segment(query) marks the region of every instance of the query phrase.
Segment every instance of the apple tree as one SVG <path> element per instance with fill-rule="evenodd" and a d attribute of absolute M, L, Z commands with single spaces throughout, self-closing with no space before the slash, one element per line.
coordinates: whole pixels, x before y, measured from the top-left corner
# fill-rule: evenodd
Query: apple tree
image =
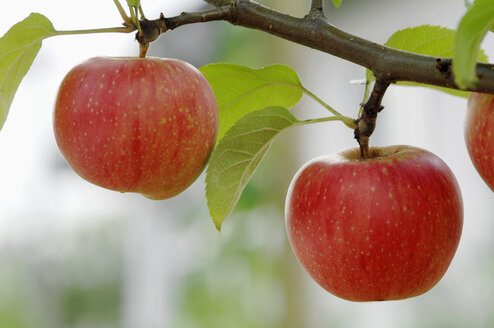
<path fill-rule="evenodd" d="M 7 116 L 16 91 L 38 53 L 44 39 L 65 35 L 108 33 L 133 33 L 139 45 L 138 58 L 92 58 L 71 70 L 60 84 L 54 114 L 54 131 L 59 148 L 69 164 L 81 177 L 99 186 L 121 192 L 136 192 L 155 200 L 170 198 L 185 190 L 207 166 L 206 197 L 211 217 L 218 231 L 237 204 L 244 189 L 277 136 L 293 128 L 326 122 L 337 122 L 352 130 L 358 147 L 310 161 L 296 174 L 288 191 L 285 212 L 287 233 L 295 254 L 305 269 L 323 288 L 344 299 L 359 301 L 402 299 L 419 295 L 431 289 L 448 269 L 459 243 L 463 224 L 463 201 L 454 173 L 440 158 L 428 151 L 411 146 L 371 147 L 371 140 L 386 92 L 393 85 L 411 85 L 433 88 L 461 97 L 469 97 L 465 133 L 466 146 L 476 169 L 492 190 L 494 183 L 494 67 L 480 47 L 483 37 L 494 27 L 494 3 L 489 0 L 466 2 L 468 8 L 456 30 L 430 25 L 412 27 L 395 32 L 384 45 L 345 32 L 327 21 L 323 0 L 307 0 L 309 9 L 301 19 L 248 0 L 206 0 L 211 8 L 197 12 L 184 12 L 178 16 L 147 18 L 140 0 L 127 0 L 127 8 L 115 0 L 114 4 L 123 21 L 123 26 L 85 30 L 57 30 L 46 16 L 35 12 L 12 27 L 0 40 L 0 127 L 8 123 Z M 146 58 L 149 47 L 163 34 L 186 25 L 212 22 L 225 21 L 237 26 L 254 29 L 346 60 L 367 69 L 361 81 L 365 96 L 353 117 L 346 116 L 305 87 L 297 73 L 286 65 L 276 64 L 257 69 L 230 63 L 212 63 L 197 69 L 179 59 Z M 306 94 L 328 111 L 325 117 L 298 119 L 291 110 Z M 337 8 L 342 1 L 333 0 Z"/>

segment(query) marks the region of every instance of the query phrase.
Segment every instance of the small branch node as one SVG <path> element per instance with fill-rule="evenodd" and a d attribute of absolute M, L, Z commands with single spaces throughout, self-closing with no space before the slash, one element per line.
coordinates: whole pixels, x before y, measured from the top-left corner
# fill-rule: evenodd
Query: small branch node
<path fill-rule="evenodd" d="M 323 0 L 311 0 L 311 8 L 308 17 L 313 18 L 324 18 Z"/>
<path fill-rule="evenodd" d="M 436 61 L 436 68 L 443 77 L 448 80 L 451 78 L 452 74 L 452 60 L 448 58 L 437 58 Z"/>
<path fill-rule="evenodd" d="M 159 36 L 167 31 L 167 23 L 166 19 L 162 13 L 161 13 L 159 18 L 155 20 L 142 19 L 139 23 L 141 28 L 136 34 L 135 39 L 139 42 L 140 46 L 140 57 L 144 58 L 147 52 L 150 43 L 155 41 Z"/>

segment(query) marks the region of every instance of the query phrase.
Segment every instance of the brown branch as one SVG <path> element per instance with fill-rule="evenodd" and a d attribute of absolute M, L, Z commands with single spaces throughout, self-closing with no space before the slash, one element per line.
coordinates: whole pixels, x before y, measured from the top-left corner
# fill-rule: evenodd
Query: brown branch
<path fill-rule="evenodd" d="M 374 86 L 371 94 L 366 104 L 363 104 L 363 109 L 362 114 L 357 121 L 357 126 L 354 132 L 356 138 L 360 146 L 362 158 L 367 158 L 369 153 L 369 139 L 375 128 L 378 113 L 384 108 L 381 104 L 384 95 L 390 83 L 388 82 L 377 80 Z"/>
<path fill-rule="evenodd" d="M 322 0 L 311 0 L 311 6 L 310 13 L 301 19 L 281 13 L 249 0 L 205 0 L 214 5 L 214 9 L 200 12 L 184 13 L 174 17 L 159 19 L 164 25 L 163 31 L 194 23 L 222 20 L 232 24 L 266 32 L 279 37 L 341 58 L 367 68 L 373 72 L 377 82 L 360 118 L 355 134 L 361 146 L 362 154 L 365 158 L 368 147 L 368 140 L 374 129 L 377 114 L 381 109 L 381 100 L 389 84 L 401 81 L 414 82 L 454 89 L 460 89 L 455 83 L 452 71 L 452 59 L 421 55 L 394 49 L 369 41 L 347 33 L 326 22 L 324 18 Z M 466 90 L 494 94 L 494 65 L 479 63 L 476 67 L 476 72 L 479 79 L 476 87 Z"/>
<path fill-rule="evenodd" d="M 219 6 L 214 9 L 205 11 L 190 13 L 184 12 L 177 16 L 168 18 L 165 18 L 166 25 L 167 29 L 171 30 L 181 26 L 189 24 L 205 22 L 221 20 L 228 21 L 232 21 L 235 10 L 235 3 L 231 3 L 221 6 Z"/>
<path fill-rule="evenodd" d="M 232 2 L 231 0 L 203 0 L 206 2 L 216 7 L 219 7 Z"/>
<path fill-rule="evenodd" d="M 223 1 L 224 5 L 215 8 L 211 10 L 192 13 L 183 13 L 178 16 L 166 18 L 166 29 L 173 29 L 186 24 L 219 20 L 227 21 L 235 25 L 246 27 L 263 31 L 302 45 L 325 52 L 367 68 L 372 71 L 377 79 L 390 83 L 401 81 L 415 82 L 455 89 L 460 89 L 454 82 L 454 77 L 451 71 L 451 59 L 421 55 L 394 49 L 372 42 L 347 33 L 326 22 L 325 20 L 309 15 L 303 18 L 298 18 L 278 12 L 249 0 Z M 467 90 L 494 94 L 494 66 L 489 64 L 477 64 L 477 74 L 479 81 L 475 88 Z M 318 8 L 319 1 L 312 0 L 310 8 Z"/>

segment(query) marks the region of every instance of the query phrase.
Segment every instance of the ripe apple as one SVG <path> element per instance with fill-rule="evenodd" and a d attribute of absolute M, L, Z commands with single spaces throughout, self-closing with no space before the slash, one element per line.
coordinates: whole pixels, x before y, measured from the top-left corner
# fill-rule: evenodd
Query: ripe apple
<path fill-rule="evenodd" d="M 443 161 L 428 151 L 408 146 L 394 146 L 379 148 L 371 148 L 367 159 L 360 158 L 360 149 L 352 149 L 311 160 L 300 169 L 292 181 L 287 196 L 285 213 L 287 232 L 293 250 L 300 263 L 313 279 L 326 290 L 343 299 L 354 301 L 374 301 L 403 299 L 419 295 L 429 290 L 441 279 L 451 262 L 460 240 L 463 221 L 463 208 L 460 190 L 454 175 Z"/>
<path fill-rule="evenodd" d="M 467 107 L 467 113 L 465 123 L 464 135 L 469 155 L 476 169 L 482 178 L 490 188 L 494 191 L 494 95 L 478 93 L 471 93 L 468 100 Z"/>
<path fill-rule="evenodd" d="M 177 195 L 195 181 L 205 167 L 216 141 L 218 126 L 217 103 L 213 92 L 207 81 L 199 71 L 188 63 L 179 60 L 152 58 L 116 58 L 96 57 L 88 60 L 72 69 L 66 76 L 61 84 L 56 101 L 54 116 L 54 131 L 57 143 L 68 164 L 83 178 L 102 187 L 123 192 L 139 192 L 150 199 L 165 199 Z"/>

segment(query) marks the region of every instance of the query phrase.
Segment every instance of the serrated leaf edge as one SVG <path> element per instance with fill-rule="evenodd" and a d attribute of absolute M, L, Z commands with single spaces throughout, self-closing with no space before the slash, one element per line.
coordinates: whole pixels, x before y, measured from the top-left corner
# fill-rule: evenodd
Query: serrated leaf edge
<path fill-rule="evenodd" d="M 250 163 L 243 169 L 241 177 L 236 184 L 237 186 L 231 197 L 223 199 L 221 204 L 215 208 L 220 208 L 223 213 L 221 217 L 217 217 L 210 209 L 210 214 L 217 230 L 221 231 L 222 224 L 226 217 L 232 212 L 248 182 L 255 172 L 257 168 L 275 139 L 281 133 L 293 127 L 297 126 L 298 123 L 302 123 L 293 116 L 294 120 L 288 120 L 287 116 L 268 114 L 264 116 L 278 116 L 286 120 L 291 124 L 280 130 L 269 128 L 275 132 L 271 138 L 254 154 L 249 155 L 253 155 L 252 159 L 239 162 L 222 170 L 222 172 L 235 166 L 248 162 Z M 228 137 L 231 132 L 238 124 L 242 124 L 246 116 L 255 115 L 259 115 L 259 112 L 274 107 L 269 107 L 249 113 L 235 123 L 227 132 L 222 140 L 229 142 L 235 138 L 245 136 L 246 134 L 235 136 L 230 139 Z M 209 170 L 211 166 L 209 166 L 207 171 L 206 182 L 206 194 L 209 194 L 209 184 L 212 183 L 209 177 Z M 249 131 L 249 133 L 259 133 L 266 128 L 262 128 L 254 131 Z M 222 153 L 230 151 L 238 152 L 238 150 L 232 149 L 224 149 Z M 224 206 L 225 202 L 229 202 L 232 204 L 226 207 Z M 222 145 L 218 144 L 215 151 Z M 207 200 L 209 205 L 209 196 Z M 280 109 L 284 107 L 276 107 Z M 217 174 L 219 177 L 220 173 Z M 288 111 L 285 107 L 284 109 Z"/>

